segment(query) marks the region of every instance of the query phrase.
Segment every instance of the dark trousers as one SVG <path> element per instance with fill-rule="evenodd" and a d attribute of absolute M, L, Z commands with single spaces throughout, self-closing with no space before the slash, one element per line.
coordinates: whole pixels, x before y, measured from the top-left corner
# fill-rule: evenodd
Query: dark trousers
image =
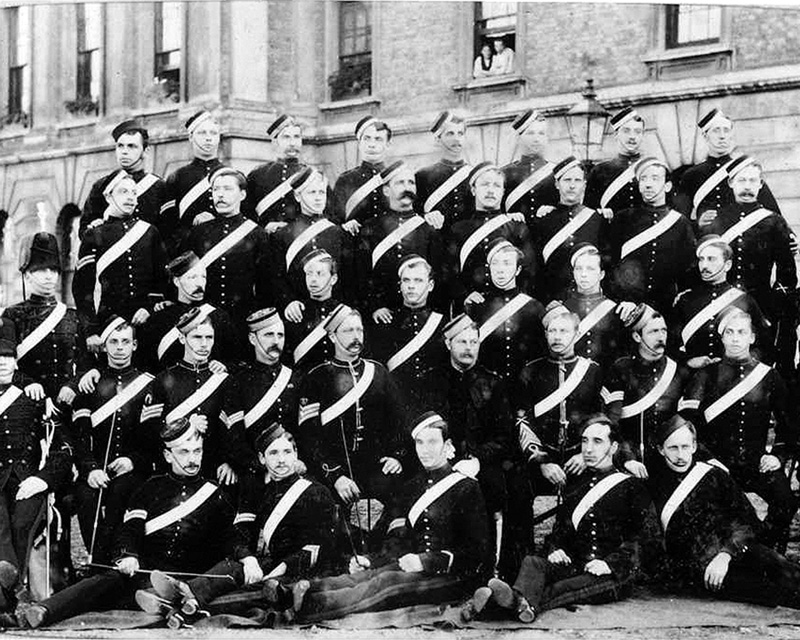
<path fill-rule="evenodd" d="M 24 580 L 27 567 L 28 552 L 31 541 L 32 528 L 45 503 L 46 491 L 24 500 L 18 501 L 14 498 L 20 483 L 11 477 L 0 492 L 0 560 L 6 560 L 15 566 L 19 571 L 20 581 Z"/>
<path fill-rule="evenodd" d="M 226 559 L 211 567 L 206 573 L 212 576 L 227 576 L 227 578 L 217 577 L 201 577 L 190 580 L 188 585 L 202 608 L 206 608 L 209 602 L 218 597 L 242 588 L 244 581 L 244 568 L 240 562 Z M 269 570 L 262 566 L 266 574 Z M 261 584 L 257 585 L 260 591 Z"/>
<path fill-rule="evenodd" d="M 521 594 L 537 612 L 575 604 L 602 604 L 626 598 L 630 590 L 629 585 L 616 579 L 613 575 L 596 576 L 585 572 L 582 565 L 571 563 L 567 565 L 556 565 L 539 556 L 527 556 L 523 561 L 513 589 Z"/>
<path fill-rule="evenodd" d="M 755 493 L 767 502 L 768 510 L 764 525 L 764 531 L 760 538 L 763 543 L 769 546 L 774 546 L 784 549 L 787 541 L 790 526 L 797 508 L 797 501 L 792 491 L 789 480 L 782 469 L 766 473 L 759 473 L 757 469 L 753 470 L 731 467 L 731 475 L 744 491 Z"/>

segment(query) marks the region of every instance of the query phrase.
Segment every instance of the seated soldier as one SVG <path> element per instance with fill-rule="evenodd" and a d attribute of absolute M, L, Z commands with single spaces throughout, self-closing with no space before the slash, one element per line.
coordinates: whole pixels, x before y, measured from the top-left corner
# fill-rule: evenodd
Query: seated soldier
<path fill-rule="evenodd" d="M 599 413 L 587 419 L 581 435 L 581 453 L 586 470 L 570 484 L 564 500 L 560 505 L 553 531 L 546 544 L 547 557 L 526 556 L 513 587 L 498 578 L 491 579 L 486 587 L 479 588 L 462 610 L 462 617 L 469 621 L 492 600 L 500 607 L 514 612 L 520 621 L 530 623 L 544 610 L 582 603 L 602 604 L 626 597 L 636 577 L 640 563 L 640 547 L 657 529 L 648 490 L 642 481 L 615 469 L 613 459 L 619 444 L 619 435 L 609 418 Z"/>

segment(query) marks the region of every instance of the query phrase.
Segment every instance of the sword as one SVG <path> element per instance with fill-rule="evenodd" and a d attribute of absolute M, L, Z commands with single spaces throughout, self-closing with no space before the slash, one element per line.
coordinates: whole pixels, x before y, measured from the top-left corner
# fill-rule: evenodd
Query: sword
<path fill-rule="evenodd" d="M 156 570 L 150 570 L 138 569 L 133 572 L 137 574 L 149 575 L 156 571 L 177 577 L 198 578 L 224 579 L 230 580 L 235 583 L 233 576 L 218 574 L 211 574 L 187 572 Z M 78 566 L 81 568 L 87 567 L 114 570 L 118 570 L 118 566 L 99 563 L 88 562 Z"/>
<path fill-rule="evenodd" d="M 558 438 L 559 458 L 562 465 L 565 464 L 566 446 L 566 442 L 569 422 L 567 416 L 566 401 L 566 397 L 559 402 L 559 429 Z M 558 362 L 558 371 L 559 389 L 564 385 L 566 377 L 565 364 L 562 362 Z M 563 488 L 560 484 L 557 493 L 557 502 L 561 505 Z"/>

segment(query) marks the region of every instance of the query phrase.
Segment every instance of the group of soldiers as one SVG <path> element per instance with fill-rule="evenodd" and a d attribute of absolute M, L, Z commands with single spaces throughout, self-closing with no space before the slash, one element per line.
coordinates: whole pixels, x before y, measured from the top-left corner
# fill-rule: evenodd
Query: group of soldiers
<path fill-rule="evenodd" d="M 302 160 L 302 125 L 290 115 L 280 115 L 266 130 L 278 157 L 245 175 L 219 160 L 220 126 L 211 112 L 201 111 L 185 122 L 194 159 L 164 180 L 145 170 L 149 132 L 137 121 L 125 121 L 113 130 L 118 169 L 94 183 L 80 218 L 80 247 L 72 287 L 75 309 L 57 301 L 63 264 L 56 238 L 43 231 L 25 239 L 19 256 L 25 300 L 4 309 L 0 329 L 0 501 L 0 577 L 6 624 L 38 628 L 91 609 L 138 606 L 178 627 L 212 614 L 264 610 L 264 624 L 297 619 L 306 622 L 420 603 L 463 602 L 462 618 L 508 614 L 528 623 L 550 607 L 620 599 L 639 580 L 754 602 L 800 606 L 800 567 L 783 556 L 797 502 L 785 469 L 795 452 L 796 242 L 753 157 L 733 156 L 733 120 L 716 108 L 699 120 L 709 159 L 674 176 L 665 161 L 639 154 L 646 123 L 634 108 L 625 108 L 610 119 L 620 155 L 589 168 L 575 158 L 547 161 L 547 118 L 528 110 L 511 122 L 523 157 L 505 167 L 465 161 L 466 119 L 446 111 L 430 127 L 442 159 L 415 172 L 405 161 L 385 162 L 393 139 L 390 124 L 369 116 L 354 126 L 361 162 L 333 183 Z M 33 590 L 32 545 L 41 530 L 50 546 L 52 512 L 75 513 L 89 557 L 87 576 L 53 595 Z M 556 495 L 555 525 L 544 546 L 535 546 L 536 496 Z M 759 494 L 768 504 L 766 520 L 759 520 L 743 491 Z"/>

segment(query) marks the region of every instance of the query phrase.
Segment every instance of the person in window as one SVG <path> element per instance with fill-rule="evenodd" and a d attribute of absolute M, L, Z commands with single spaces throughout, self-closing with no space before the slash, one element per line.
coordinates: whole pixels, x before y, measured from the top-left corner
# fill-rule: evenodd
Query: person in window
<path fill-rule="evenodd" d="M 513 73 L 514 69 L 514 50 L 507 46 L 503 38 L 499 37 L 493 40 L 493 44 L 495 53 L 493 57 L 490 71 L 490 75 L 503 75 Z"/>
<path fill-rule="evenodd" d="M 487 42 L 485 42 L 481 45 L 480 54 L 475 58 L 473 69 L 473 78 L 483 78 L 492 75 L 491 71 L 494 55 L 491 45 Z"/>

